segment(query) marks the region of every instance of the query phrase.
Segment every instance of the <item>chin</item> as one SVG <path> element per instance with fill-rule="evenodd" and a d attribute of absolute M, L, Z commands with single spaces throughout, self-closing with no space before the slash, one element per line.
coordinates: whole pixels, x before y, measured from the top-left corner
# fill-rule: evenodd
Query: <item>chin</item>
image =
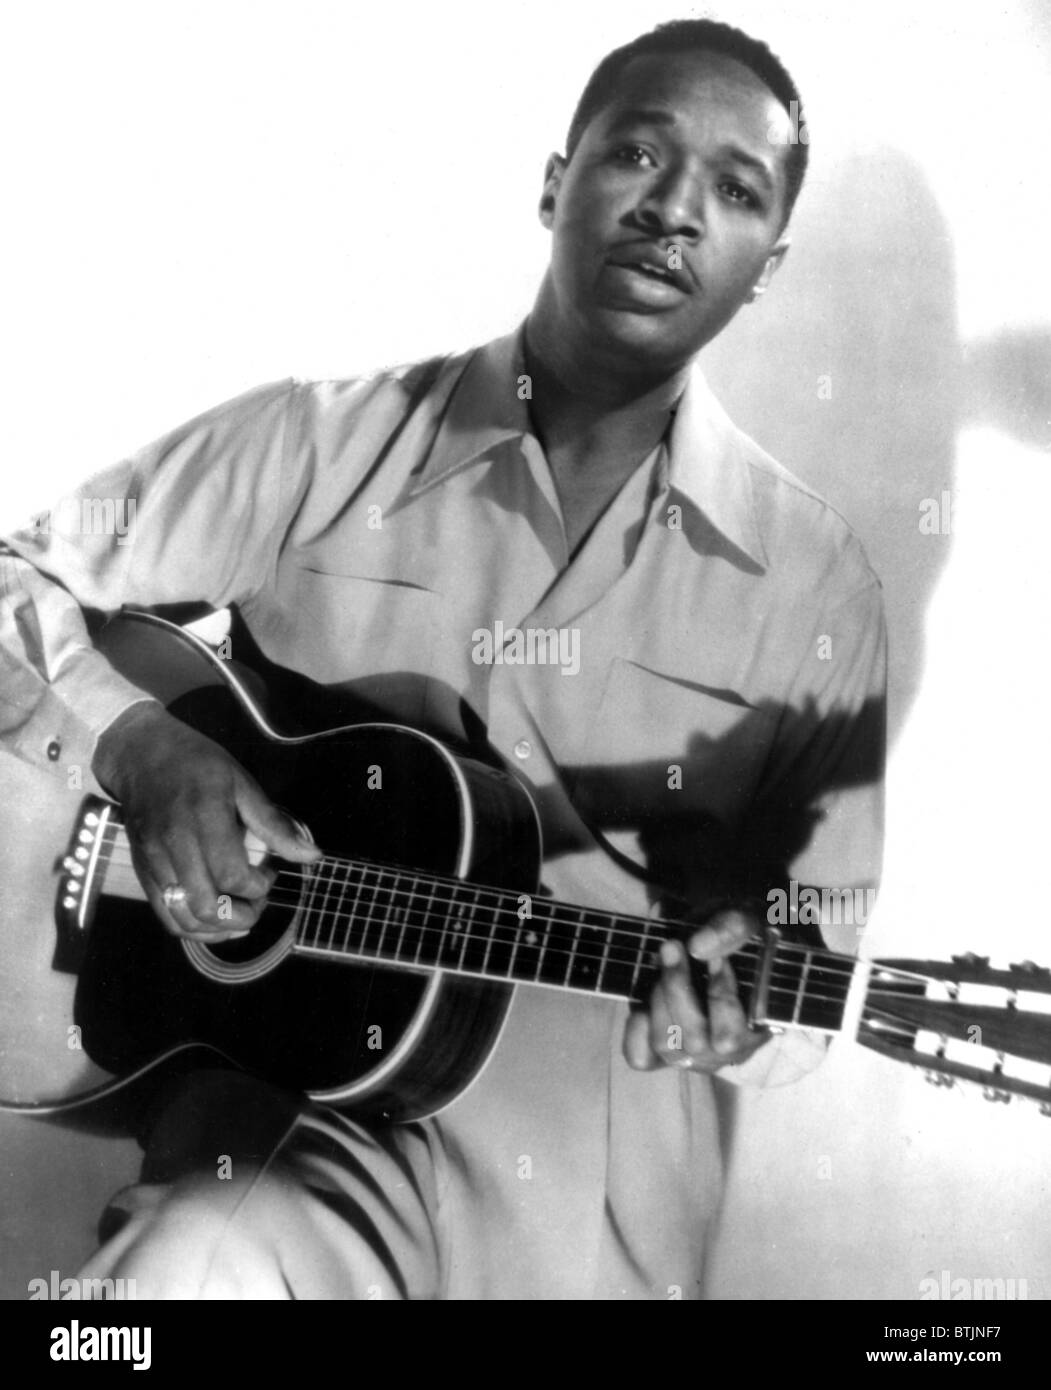
<path fill-rule="evenodd" d="M 603 309 L 592 315 L 596 345 L 605 351 L 624 355 L 640 366 L 644 363 L 656 369 L 676 370 L 697 353 L 705 340 L 699 335 L 685 335 L 678 326 L 671 325 L 661 315 L 645 315 L 616 310 Z"/>

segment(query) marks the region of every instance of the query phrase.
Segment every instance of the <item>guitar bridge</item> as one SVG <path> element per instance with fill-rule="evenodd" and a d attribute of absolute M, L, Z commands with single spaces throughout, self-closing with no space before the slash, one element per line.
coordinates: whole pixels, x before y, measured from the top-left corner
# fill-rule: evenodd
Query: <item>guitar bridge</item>
<path fill-rule="evenodd" d="M 84 958 L 87 936 L 99 890 L 98 864 L 104 834 L 113 808 L 111 803 L 99 797 L 89 796 L 82 802 L 66 853 L 61 862 L 55 908 L 56 944 L 52 964 L 54 969 L 68 973 L 77 973 Z"/>

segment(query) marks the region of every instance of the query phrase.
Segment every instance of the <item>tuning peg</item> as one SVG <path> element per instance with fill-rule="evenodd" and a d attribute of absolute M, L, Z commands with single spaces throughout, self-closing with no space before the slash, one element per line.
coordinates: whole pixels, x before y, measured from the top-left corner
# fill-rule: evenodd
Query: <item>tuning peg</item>
<path fill-rule="evenodd" d="M 1051 1117 L 1051 1102 L 1045 1101 L 1039 1104 L 1039 1112 L 1042 1116 Z"/>
<path fill-rule="evenodd" d="M 960 955 L 953 955 L 951 959 L 954 963 L 971 966 L 980 966 L 985 967 L 989 965 L 990 961 L 990 957 L 981 957 L 973 952 L 967 952 Z"/>
<path fill-rule="evenodd" d="M 1011 964 L 1009 968 L 1012 972 L 1016 972 L 1027 975 L 1032 975 L 1047 976 L 1051 975 L 1051 969 L 1037 965 L 1033 960 L 1024 960 L 1017 963 Z"/>
<path fill-rule="evenodd" d="M 952 1076 L 939 1072 L 927 1069 L 923 1073 L 925 1079 L 929 1084 L 941 1087 L 952 1087 L 954 1083 L 954 1079 Z"/>
<path fill-rule="evenodd" d="M 991 1086 L 983 1087 L 983 1098 L 990 1102 L 997 1103 L 1009 1103 L 1011 1099 L 1010 1093 Z"/>

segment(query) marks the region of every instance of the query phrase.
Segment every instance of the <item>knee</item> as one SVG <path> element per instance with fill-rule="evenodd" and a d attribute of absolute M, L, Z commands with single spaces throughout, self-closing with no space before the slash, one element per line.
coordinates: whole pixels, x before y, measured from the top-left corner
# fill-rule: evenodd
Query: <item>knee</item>
<path fill-rule="evenodd" d="M 123 1279 L 136 1298 L 175 1299 L 263 1299 L 288 1296 L 273 1251 L 269 1249 L 264 1226 L 238 1219 L 249 1193 L 256 1184 L 249 1178 L 220 1182 L 213 1176 L 185 1179 L 135 1209 L 120 1230 L 102 1247 L 88 1269 L 90 1275 Z"/>

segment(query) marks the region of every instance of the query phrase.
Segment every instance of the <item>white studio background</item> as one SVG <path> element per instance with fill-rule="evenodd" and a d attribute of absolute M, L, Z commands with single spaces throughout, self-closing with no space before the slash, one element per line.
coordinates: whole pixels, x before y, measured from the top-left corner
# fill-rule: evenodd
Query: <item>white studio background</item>
<path fill-rule="evenodd" d="M 1051 73 L 1051 22 L 1041 0 L 885 0 L 871 5 L 750 0 L 690 10 L 648 0 L 451 0 L 368 7 L 320 0 L 67 1 L 0 10 L 3 215 L 3 523 L 22 522 L 62 489 L 206 407 L 260 382 L 286 376 L 339 375 L 477 342 L 511 328 L 528 309 L 548 248 L 535 213 L 545 155 L 560 146 L 578 91 L 606 50 L 676 14 L 713 13 L 765 38 L 793 71 L 807 102 L 816 188 L 850 157 L 891 147 L 920 170 L 944 221 L 954 273 L 956 326 L 961 347 L 1006 333 L 1047 336 L 1051 319 L 1047 134 Z M 1048 818 L 1046 518 L 1051 514 L 1047 435 L 1022 439 L 987 422 L 957 431 L 952 548 L 927 612 L 924 678 L 891 758 L 886 885 L 873 929 L 875 942 L 914 956 L 959 950 L 1051 961 L 1040 873 Z M 934 1091 L 912 1074 L 844 1048 L 796 1093 L 745 1104 L 730 1185 L 726 1246 L 712 1278 L 723 1296 L 914 1297 L 925 1274 L 1027 1277 L 1031 1296 L 1051 1297 L 1051 1238 L 1044 1215 L 1051 1119 Z M 778 377 L 771 375 L 769 412 L 778 412 Z M 777 313 L 777 281 L 762 310 Z"/>

